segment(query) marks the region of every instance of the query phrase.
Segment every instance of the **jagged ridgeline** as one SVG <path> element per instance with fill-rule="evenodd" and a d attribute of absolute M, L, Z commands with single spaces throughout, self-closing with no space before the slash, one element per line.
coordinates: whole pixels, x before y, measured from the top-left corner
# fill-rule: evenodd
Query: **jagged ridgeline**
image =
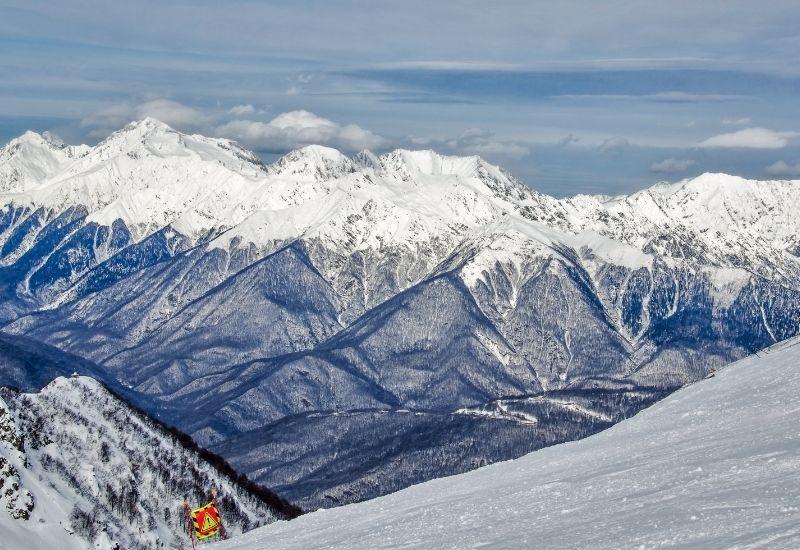
<path fill-rule="evenodd" d="M 149 549 L 186 547 L 188 539 L 182 502 L 185 496 L 194 505 L 206 503 L 210 488 L 218 488 L 220 510 L 228 533 L 239 533 L 275 520 L 296 517 L 301 511 L 273 493 L 256 485 L 237 473 L 221 458 L 199 448 L 188 435 L 164 426 L 128 404 L 91 377 L 58 377 L 37 393 L 22 393 L 6 388 L 0 390 L 0 519 L 4 540 L 14 548 L 90 548 Z"/>
<path fill-rule="evenodd" d="M 0 318 L 4 332 L 43 342 L 92 362 L 100 378 L 151 413 L 183 430 L 264 485 L 306 508 L 351 502 L 597 431 L 721 365 L 797 333 L 800 321 L 800 181 L 756 181 L 723 174 L 707 174 L 671 184 L 661 183 L 627 196 L 550 197 L 532 189 L 481 158 L 402 150 L 350 157 L 328 147 L 306 146 L 267 166 L 232 141 L 182 133 L 149 118 L 124 127 L 93 147 L 67 146 L 46 135 L 27 133 L 0 150 Z M 28 367 L 23 355 L 13 366 L 16 377 L 39 385 L 47 379 Z"/>

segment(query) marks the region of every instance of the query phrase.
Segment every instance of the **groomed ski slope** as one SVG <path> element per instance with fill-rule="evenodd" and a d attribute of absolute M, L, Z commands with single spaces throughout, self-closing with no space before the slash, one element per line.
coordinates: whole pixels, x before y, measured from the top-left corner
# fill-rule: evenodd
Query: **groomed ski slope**
<path fill-rule="evenodd" d="M 795 338 L 724 368 L 714 377 L 686 387 L 629 420 L 583 440 L 551 447 L 512 461 L 497 464 L 457 476 L 435 480 L 377 499 L 336 509 L 312 513 L 290 522 L 280 522 L 208 548 L 232 550 L 341 548 L 354 549 L 401 548 L 451 549 L 482 548 L 800 548 L 800 339 Z"/>

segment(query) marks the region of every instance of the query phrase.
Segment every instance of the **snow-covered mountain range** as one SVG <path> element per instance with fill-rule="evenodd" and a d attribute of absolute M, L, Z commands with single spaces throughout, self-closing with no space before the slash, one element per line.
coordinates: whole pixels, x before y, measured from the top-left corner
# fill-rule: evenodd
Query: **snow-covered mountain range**
<path fill-rule="evenodd" d="M 619 197 L 580 196 L 558 199 L 540 194 L 478 157 L 447 157 L 431 151 L 394 151 L 378 157 L 366 150 L 351 159 L 332 149 L 309 145 L 268 166 L 231 141 L 182 134 L 153 119 L 129 124 L 94 147 L 68 147 L 49 136 L 26 133 L 0 151 L 0 317 L 7 332 L 49 344 L 95 363 L 107 380 L 128 386 L 140 406 L 187 431 L 260 481 L 307 506 L 331 505 L 375 496 L 421 480 L 468 469 L 602 429 L 714 368 L 797 333 L 800 319 L 800 181 L 754 181 L 713 173 Z"/>
<path fill-rule="evenodd" d="M 295 521 L 273 524 L 212 548 L 231 550 L 289 549 L 528 548 L 558 549 L 675 548 L 755 548 L 792 549 L 800 547 L 800 480 L 796 474 L 800 465 L 797 395 L 800 390 L 800 339 L 793 339 L 726 367 L 711 378 L 686 387 L 631 419 L 581 441 L 551 447 L 516 460 L 496 464 L 457 476 L 435 480 L 371 501 L 308 514 Z"/>

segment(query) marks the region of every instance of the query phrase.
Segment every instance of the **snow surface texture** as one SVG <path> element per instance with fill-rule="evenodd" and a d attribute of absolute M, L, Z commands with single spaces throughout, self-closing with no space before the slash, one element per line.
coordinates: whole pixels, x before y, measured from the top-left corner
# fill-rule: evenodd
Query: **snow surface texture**
<path fill-rule="evenodd" d="M 221 508 L 229 533 L 238 533 L 274 520 L 277 515 L 266 504 L 236 484 L 198 456 L 197 451 L 185 447 L 173 436 L 144 416 L 130 409 L 95 380 L 87 377 L 62 378 L 53 381 L 39 393 L 20 394 L 4 389 L 0 395 L 0 548 L 11 550 L 78 549 L 135 549 L 184 548 L 188 540 L 183 520 L 182 499 L 187 496 L 193 504 L 206 503 L 209 488 L 219 488 Z"/>
<path fill-rule="evenodd" d="M 0 252 L 0 321 L 4 330 L 79 355 L 99 366 L 101 379 L 137 391 L 136 403 L 212 447 L 258 481 L 310 509 L 364 499 L 420 481 L 520 455 L 547 444 L 587 435 L 636 411 L 664 393 L 703 377 L 709 370 L 798 333 L 800 313 L 800 181 L 754 181 L 713 173 L 617 198 L 586 196 L 558 199 L 537 193 L 481 158 L 444 156 L 431 151 L 394 151 L 378 157 L 366 151 L 350 159 L 335 149 L 306 146 L 267 166 L 233 142 L 180 133 L 153 119 L 145 119 L 123 128 L 95 147 L 68 148 L 50 137 L 29 133 L 0 150 Z M 20 360 L 6 378 L 43 382 Z"/>
<path fill-rule="evenodd" d="M 371 501 L 313 513 L 293 521 L 276 523 L 210 549 L 283 549 L 472 548 L 742 548 L 800 548 L 800 411 L 796 402 L 800 387 L 800 339 L 793 339 L 728 366 L 712 377 L 680 390 L 655 405 L 601 433 L 573 443 L 559 445 L 461 475 L 435 480 Z"/>

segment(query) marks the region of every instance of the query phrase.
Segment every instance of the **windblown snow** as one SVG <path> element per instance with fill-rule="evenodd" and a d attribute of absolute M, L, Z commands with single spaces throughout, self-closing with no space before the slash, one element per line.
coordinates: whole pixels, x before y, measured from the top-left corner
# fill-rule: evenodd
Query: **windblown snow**
<path fill-rule="evenodd" d="M 722 369 L 715 376 L 679 390 L 657 404 L 603 432 L 576 442 L 563 444 L 457 476 L 435 480 L 367 502 L 312 513 L 290 522 L 279 522 L 208 549 L 231 550 L 285 549 L 474 548 L 761 548 L 800 548 L 800 410 L 796 401 L 800 390 L 800 337 L 777 345 Z"/>

